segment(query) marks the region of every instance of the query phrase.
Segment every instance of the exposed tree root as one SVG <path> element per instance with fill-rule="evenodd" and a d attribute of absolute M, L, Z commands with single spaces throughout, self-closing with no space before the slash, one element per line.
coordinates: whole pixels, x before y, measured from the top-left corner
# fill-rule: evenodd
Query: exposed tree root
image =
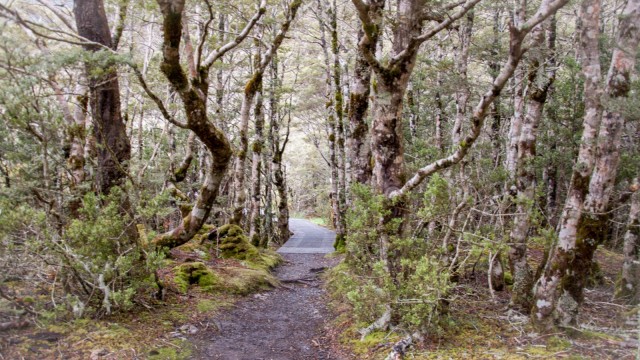
<path fill-rule="evenodd" d="M 388 328 L 391 318 L 391 310 L 389 305 L 383 315 L 377 320 L 373 323 L 367 327 L 357 331 L 361 334 L 361 341 L 365 340 L 365 337 L 375 330 L 383 329 L 383 330 Z"/>
<path fill-rule="evenodd" d="M 393 347 L 391 352 L 387 356 L 384 360 L 399 360 L 403 359 L 404 355 L 409 347 L 413 344 L 413 339 L 420 339 L 421 335 L 419 333 L 415 333 L 405 337 L 396 343 Z"/>
<path fill-rule="evenodd" d="M 12 321 L 8 322 L 0 323 L 0 331 L 4 331 L 13 329 L 17 329 L 27 327 L 30 323 L 31 322 L 25 320 L 22 320 L 18 321 Z"/>

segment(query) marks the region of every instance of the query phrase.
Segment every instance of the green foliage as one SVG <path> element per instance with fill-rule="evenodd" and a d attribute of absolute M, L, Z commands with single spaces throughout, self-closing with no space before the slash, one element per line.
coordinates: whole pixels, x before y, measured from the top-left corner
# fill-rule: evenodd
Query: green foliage
<path fill-rule="evenodd" d="M 349 263 L 356 269 L 360 269 L 364 272 L 370 271 L 372 266 L 379 260 L 380 250 L 378 227 L 379 219 L 385 216 L 390 212 L 384 206 L 384 197 L 380 195 L 375 195 L 369 187 L 361 184 L 353 184 L 351 189 L 353 196 L 351 206 L 347 214 L 347 226 L 349 230 L 346 241 L 346 250 L 349 255 Z"/>
<path fill-rule="evenodd" d="M 437 173 L 430 177 L 429 181 L 423 194 L 423 207 L 418 211 L 418 215 L 426 221 L 431 221 L 441 215 L 446 213 L 450 205 L 449 194 L 449 183 L 439 174 Z"/>
<path fill-rule="evenodd" d="M 407 274 L 406 280 L 397 289 L 398 309 L 403 322 L 413 328 L 424 329 L 432 325 L 441 313 L 442 304 L 453 286 L 449 279 L 449 274 L 435 258 L 427 254 L 416 260 L 403 259 L 403 269 Z"/>
<path fill-rule="evenodd" d="M 349 232 L 347 239 L 347 251 L 346 260 L 330 272 L 328 284 L 329 290 L 335 297 L 351 306 L 355 320 L 367 325 L 378 319 L 390 307 L 403 327 L 410 330 L 424 330 L 436 325 L 440 317 L 443 301 L 452 288 L 447 269 L 437 258 L 437 253 L 431 251 L 428 243 L 421 239 L 391 236 L 389 250 L 397 260 L 398 264 L 388 264 L 380 253 L 380 237 L 397 233 L 399 219 L 394 219 L 381 230 L 379 223 L 381 218 L 389 215 L 388 201 L 382 196 L 374 194 L 370 189 L 362 185 L 354 184 L 352 205 L 347 215 Z M 433 199 L 434 208 L 421 210 L 427 215 L 436 213 L 437 206 L 444 206 L 446 198 L 446 182 L 439 178 L 435 178 L 425 199 Z"/>
<path fill-rule="evenodd" d="M 41 210 L 36 210 L 27 204 L 16 205 L 6 200 L 0 202 L 0 238 L 3 244 L 0 256 L 4 259 L 17 258 L 15 267 L 5 269 L 8 276 L 20 274 L 25 265 L 33 266 L 29 271 L 37 276 L 37 271 L 54 275 L 53 288 L 63 288 L 65 293 L 51 291 L 59 306 L 53 311 L 47 310 L 46 314 L 56 317 L 64 314 L 64 310 L 72 312 L 76 317 L 106 314 L 131 308 L 137 296 L 152 296 L 157 290 L 155 270 L 159 268 L 165 257 L 162 252 L 144 252 L 128 234 L 131 220 L 122 214 L 121 206 L 124 192 L 115 187 L 107 197 L 88 193 L 83 197 L 78 218 L 70 220 L 66 227 L 57 229 L 51 215 Z M 48 280 L 33 276 L 34 286 L 49 286 Z M 39 258 L 44 260 L 45 266 L 25 263 Z"/>

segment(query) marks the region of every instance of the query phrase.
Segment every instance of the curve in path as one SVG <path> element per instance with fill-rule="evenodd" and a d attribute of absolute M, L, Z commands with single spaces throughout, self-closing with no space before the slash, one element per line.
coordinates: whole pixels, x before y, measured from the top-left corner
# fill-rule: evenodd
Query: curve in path
<path fill-rule="evenodd" d="M 330 253 L 334 251 L 333 245 L 335 240 L 335 232 L 315 224 L 305 219 L 293 219 L 292 217 L 289 221 L 290 230 L 295 234 L 277 251 L 281 253 Z"/>
<path fill-rule="evenodd" d="M 235 304 L 234 308 L 208 321 L 216 325 L 190 339 L 195 349 L 192 359 L 257 360 L 341 360 L 345 357 L 334 352 L 329 340 L 325 336 L 325 326 L 328 315 L 324 297 L 325 293 L 318 275 L 322 269 L 334 266 L 339 260 L 335 258 L 327 258 L 324 253 L 333 252 L 333 232 L 305 220 L 291 219 L 290 226 L 295 235 L 279 251 L 285 259 L 285 264 L 276 269 L 275 274 L 284 284 L 271 291 L 251 295 Z"/>

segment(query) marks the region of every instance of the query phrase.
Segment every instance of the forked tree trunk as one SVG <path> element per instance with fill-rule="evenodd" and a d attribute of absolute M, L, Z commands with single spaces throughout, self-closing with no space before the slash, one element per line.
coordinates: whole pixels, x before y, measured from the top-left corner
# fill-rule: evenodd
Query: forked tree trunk
<path fill-rule="evenodd" d="M 256 63 L 254 71 L 245 86 L 243 100 L 241 108 L 240 135 L 239 134 L 241 144 L 238 152 L 234 178 L 236 195 L 234 203 L 234 209 L 230 223 L 240 225 L 243 223 L 246 199 L 245 178 L 247 151 L 248 153 L 248 127 L 250 116 L 250 110 L 257 93 L 262 89 L 263 76 L 266 69 L 271 62 L 283 41 L 292 21 L 293 21 L 301 4 L 301 0 L 295 0 L 290 3 L 287 13 L 285 21 L 281 24 L 280 28 L 268 50 L 263 57 L 258 53 L 255 63 Z"/>
<path fill-rule="evenodd" d="M 157 0 L 163 15 L 163 61 L 161 65 L 161 70 L 173 88 L 181 98 L 188 122 L 183 126 L 194 132 L 204 145 L 211 155 L 211 160 L 206 169 L 206 174 L 195 203 L 191 210 L 176 228 L 155 238 L 153 242 L 158 247 L 174 247 L 189 241 L 200 229 L 206 220 L 218 194 L 220 184 L 227 170 L 232 153 L 230 145 L 225 135 L 208 119 L 206 99 L 209 88 L 208 77 L 208 67 L 204 66 L 198 69 L 198 77 L 194 83 L 188 78 L 181 65 L 180 58 L 180 49 L 183 21 L 184 0 Z"/>
<path fill-rule="evenodd" d="M 533 319 L 539 328 L 548 329 L 553 327 L 553 313 L 555 309 L 560 325 L 574 325 L 579 307 L 583 300 L 583 291 L 587 277 L 587 270 L 591 269 L 593 255 L 606 230 L 606 212 L 615 177 L 619 155 L 620 139 L 624 117 L 617 109 L 607 109 L 603 118 L 601 114 L 599 99 L 602 93 L 598 84 L 600 80 L 598 38 L 600 3 L 596 0 L 585 0 L 582 5 L 583 26 L 581 43 L 585 60 L 583 67 L 585 75 L 585 123 L 582 141 L 560 224 L 558 244 L 554 249 L 543 276 L 538 280 Z M 618 35 L 607 79 L 606 95 L 610 99 L 623 98 L 627 96 L 630 86 L 630 75 L 635 65 L 635 56 L 640 38 L 640 32 L 637 26 L 640 21 L 640 0 L 630 0 L 625 6 L 619 24 Z"/>

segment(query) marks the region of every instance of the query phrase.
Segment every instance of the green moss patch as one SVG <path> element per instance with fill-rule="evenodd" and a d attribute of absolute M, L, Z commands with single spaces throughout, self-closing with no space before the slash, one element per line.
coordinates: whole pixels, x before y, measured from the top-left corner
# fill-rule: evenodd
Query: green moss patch
<path fill-rule="evenodd" d="M 219 241 L 220 256 L 226 259 L 250 260 L 255 260 L 259 257 L 260 253 L 256 247 L 251 244 L 241 228 L 236 225 L 228 224 L 219 228 L 217 234 Z"/>
<path fill-rule="evenodd" d="M 190 285 L 196 285 L 205 291 L 213 291 L 221 282 L 217 275 L 202 262 L 188 262 L 177 266 L 173 269 L 175 275 L 173 281 L 179 291 L 185 294 L 188 290 Z"/>
<path fill-rule="evenodd" d="M 245 295 L 255 292 L 269 289 L 273 287 L 277 286 L 278 282 L 276 278 L 265 270 L 234 267 L 221 269 L 223 281 L 222 288 L 227 292 L 234 294 Z"/>

